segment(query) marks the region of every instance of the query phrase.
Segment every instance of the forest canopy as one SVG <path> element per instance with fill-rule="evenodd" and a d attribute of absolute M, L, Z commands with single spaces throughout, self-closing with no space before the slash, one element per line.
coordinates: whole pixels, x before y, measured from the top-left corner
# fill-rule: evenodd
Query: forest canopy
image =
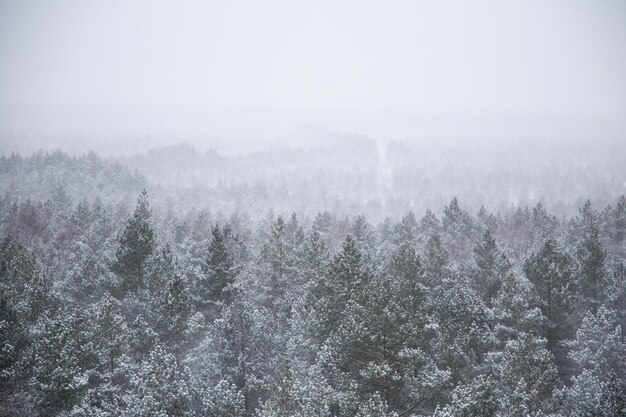
<path fill-rule="evenodd" d="M 553 156 L 525 169 L 488 162 L 468 176 L 468 166 L 481 158 L 479 154 L 458 155 L 459 166 L 419 158 L 420 151 L 391 143 L 383 153 L 378 147 L 346 143 L 323 148 L 227 156 L 181 146 L 118 159 L 90 154 L 75 157 L 61 152 L 0 156 L 0 416 L 365 416 L 626 416 L 626 199 L 623 194 L 624 166 L 617 163 L 619 157 L 590 152 L 578 166 Z M 516 185 L 535 184 L 545 202 Z M 437 183 L 438 193 L 420 193 Z M 445 197 L 456 182 L 458 193 Z"/>

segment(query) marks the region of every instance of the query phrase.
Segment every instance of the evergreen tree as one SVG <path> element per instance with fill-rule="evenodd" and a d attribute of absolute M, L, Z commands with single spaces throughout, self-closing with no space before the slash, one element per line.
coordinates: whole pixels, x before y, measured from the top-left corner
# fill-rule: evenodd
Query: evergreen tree
<path fill-rule="evenodd" d="M 300 409 L 298 417 L 314 417 L 331 415 L 331 408 L 332 390 L 328 385 L 324 378 L 318 375 L 314 367 L 308 376 L 308 384 L 302 387 L 300 391 L 300 397 L 299 401 L 300 405 Z"/>
<path fill-rule="evenodd" d="M 303 272 L 305 283 L 316 285 L 326 272 L 329 261 L 329 255 L 327 247 L 319 232 L 313 231 L 305 240 L 301 250 L 300 255 L 297 259 L 299 269 Z"/>
<path fill-rule="evenodd" d="M 457 383 L 465 377 L 475 374 L 480 371 L 485 356 L 493 345 L 494 339 L 489 324 L 490 313 L 478 295 L 471 288 L 466 281 L 458 280 L 451 280 L 445 282 L 433 297 L 429 300 L 432 305 L 432 318 L 436 334 L 431 347 L 437 358 L 437 363 L 440 368 L 450 370 L 452 383 Z"/>
<path fill-rule="evenodd" d="M 335 256 L 331 264 L 329 272 L 319 284 L 315 290 L 319 295 L 315 308 L 318 321 L 317 337 L 320 344 L 338 327 L 342 315 L 351 299 L 360 295 L 362 290 L 369 279 L 370 273 L 362 264 L 361 255 L 352 237 L 348 235 L 343 243 L 341 251 Z"/>
<path fill-rule="evenodd" d="M 470 242 L 473 236 L 475 226 L 471 215 L 460 207 L 458 200 L 456 197 L 444 209 L 444 215 L 442 221 L 442 227 L 446 238 L 449 239 L 449 246 L 450 252 L 454 258 L 465 256 L 470 248 Z"/>
<path fill-rule="evenodd" d="M 98 305 L 98 309 L 95 321 L 95 328 L 94 341 L 97 346 L 97 350 L 99 357 L 99 361 L 103 366 L 104 373 L 109 375 L 109 378 L 113 378 L 117 368 L 119 359 L 122 355 L 127 352 L 127 344 L 128 330 L 121 309 L 119 302 L 109 295 L 106 295 Z"/>
<path fill-rule="evenodd" d="M 581 266 L 581 270 L 580 285 L 585 306 L 596 312 L 603 298 L 603 292 L 605 289 L 605 254 L 600 239 L 597 224 L 591 223 L 578 252 L 578 259 Z"/>
<path fill-rule="evenodd" d="M 243 399 L 243 413 L 249 417 L 257 407 L 262 393 L 272 380 L 272 370 L 278 368 L 277 357 L 271 349 L 272 334 L 267 330 L 267 314 L 257 308 L 244 298 L 244 294 L 237 294 L 230 305 L 224 308 L 223 315 L 212 323 L 205 339 L 190 355 L 188 362 L 194 371 L 194 379 L 204 382 L 209 381 L 221 384 L 221 391 L 227 392 L 228 398 L 215 398 L 216 392 L 208 391 L 203 394 L 205 403 L 211 410 L 228 409 L 241 410 L 239 398 Z"/>
<path fill-rule="evenodd" d="M 508 341 L 518 338 L 520 334 L 526 333 L 538 336 L 542 333 L 545 319 L 542 315 L 541 311 L 537 306 L 541 304 L 536 300 L 536 296 L 527 281 L 520 277 L 512 271 L 505 275 L 502 285 L 494 302 L 494 308 L 496 323 L 494 329 L 495 336 L 503 347 Z"/>
<path fill-rule="evenodd" d="M 357 246 L 362 254 L 364 262 L 374 268 L 374 265 L 376 252 L 375 248 L 376 242 L 373 230 L 371 226 L 363 215 L 359 215 L 353 222 L 351 235 L 354 239 Z"/>
<path fill-rule="evenodd" d="M 84 305 L 84 304 L 96 302 L 101 298 L 104 290 L 112 285 L 106 279 L 111 273 L 107 271 L 106 266 L 102 265 L 97 257 L 89 250 L 80 268 L 72 273 L 69 277 L 65 290 L 71 295 L 72 300 Z"/>
<path fill-rule="evenodd" d="M 384 402 L 379 395 L 375 395 L 370 398 L 364 402 L 360 404 L 354 417 L 399 417 L 398 413 L 390 411 L 388 404 Z"/>
<path fill-rule="evenodd" d="M 202 306 L 209 301 L 215 303 L 223 303 L 228 304 L 232 299 L 234 290 L 233 285 L 235 280 L 236 274 L 234 262 L 234 257 L 227 243 L 229 233 L 229 229 L 225 228 L 221 229 L 217 224 L 211 229 L 212 239 L 207 253 L 206 264 L 207 278 L 200 289 L 200 301 Z"/>
<path fill-rule="evenodd" d="M 445 231 L 454 236 L 460 236 L 462 235 L 469 238 L 471 236 L 473 225 L 471 216 L 465 210 L 461 209 L 458 199 L 454 197 L 449 204 L 444 209 L 444 215 L 442 224 Z"/>
<path fill-rule="evenodd" d="M 414 243 L 418 232 L 418 225 L 417 220 L 412 212 L 410 212 L 402 218 L 400 223 L 396 225 L 394 229 L 395 239 L 395 243 L 399 245 L 405 243 Z"/>
<path fill-rule="evenodd" d="M 28 352 L 33 350 L 33 339 L 32 334 L 35 325 L 45 312 L 53 316 L 60 304 L 53 293 L 51 279 L 43 273 L 36 257 L 20 243 L 9 235 L 0 242 L 0 404 L 5 393 L 5 388 L 9 391 L 11 387 L 29 375 L 32 364 L 28 357 Z"/>
<path fill-rule="evenodd" d="M 259 413 L 259 417 L 274 417 L 293 416 L 297 412 L 296 407 L 296 395 L 294 387 L 294 377 L 289 360 L 285 360 L 281 368 L 276 374 L 272 385 L 270 398 L 263 404 Z"/>
<path fill-rule="evenodd" d="M 128 330 L 121 309 L 121 304 L 108 294 L 96 306 L 97 310 L 93 321 L 95 325 L 93 331 L 93 350 L 97 363 L 97 368 L 89 374 L 86 389 L 79 404 L 75 405 L 70 412 L 70 416 L 92 416 L 113 417 L 121 414 L 126 407 L 124 396 L 125 392 L 130 388 L 129 381 L 130 376 L 128 358 L 125 354 L 128 353 Z"/>
<path fill-rule="evenodd" d="M 38 316 L 33 310 L 35 306 L 30 306 L 31 302 L 26 295 L 30 283 L 39 280 L 35 277 L 40 273 L 35 257 L 21 244 L 8 235 L 0 244 L 0 387 L 17 376 L 18 370 L 16 368 L 17 362 L 22 350 L 28 346 L 29 339 L 27 333 L 29 327 Z"/>
<path fill-rule="evenodd" d="M 152 320 L 148 321 L 144 314 L 148 316 L 148 312 L 144 312 L 128 320 L 129 338 L 129 356 L 131 356 L 135 362 L 139 362 L 145 360 L 158 343 L 158 335 L 151 325 Z"/>
<path fill-rule="evenodd" d="M 488 229 L 483 235 L 483 239 L 474 249 L 474 257 L 477 267 L 475 279 L 478 291 L 482 296 L 488 308 L 492 308 L 492 302 L 496 295 L 502 283 L 503 276 L 507 273 L 511 266 L 507 258 L 499 249 L 494 238 Z"/>
<path fill-rule="evenodd" d="M 0 387 L 3 388 L 18 377 L 18 369 L 14 369 L 22 349 L 27 345 L 28 341 L 24 334 L 26 330 L 24 324 L 20 322 L 19 318 L 11 302 L 4 296 L 0 294 Z"/>
<path fill-rule="evenodd" d="M 553 217 L 549 216 L 542 203 L 538 203 L 532 210 L 531 221 L 531 233 L 534 242 L 541 242 L 554 237 L 554 233 L 558 225 L 558 221 Z"/>
<path fill-rule="evenodd" d="M 451 403 L 441 409 L 436 410 L 432 417 L 494 417 L 498 416 L 500 405 L 496 395 L 497 388 L 496 383 L 491 377 L 482 375 L 477 378 L 468 382 L 467 384 L 461 384 L 453 390 Z"/>
<path fill-rule="evenodd" d="M 148 196 L 145 189 L 139 194 L 137 205 L 132 216 L 128 221 L 118 241 L 119 246 L 115 254 L 116 258 L 112 270 L 126 277 L 125 288 L 131 290 L 141 287 L 142 283 L 142 271 L 144 264 L 153 251 L 155 246 L 154 237 L 154 233 L 151 223 L 151 212 L 148 201 Z"/>
<path fill-rule="evenodd" d="M 489 212 L 484 206 L 481 206 L 477 215 L 477 219 L 480 227 L 486 231 L 490 231 L 491 233 L 495 233 L 497 229 L 498 225 L 498 220 L 494 214 Z"/>
<path fill-rule="evenodd" d="M 569 355 L 579 373 L 574 377 L 571 387 L 565 390 L 566 395 L 564 409 L 571 416 L 626 416 L 626 359 L 626 346 L 622 340 L 622 329 L 616 323 L 616 318 L 613 312 L 601 306 L 595 314 L 588 312 L 583 319 L 574 339 L 569 344 L 571 348 Z"/>
<path fill-rule="evenodd" d="M 235 385 L 231 384 L 226 380 L 221 380 L 214 386 L 209 386 L 205 388 L 201 394 L 201 412 L 208 417 L 245 417 L 246 414 L 244 397 Z"/>
<path fill-rule="evenodd" d="M 330 335 L 322 349 L 323 364 L 336 388 L 347 393 L 357 402 L 361 402 L 377 394 L 390 410 L 403 411 L 410 405 L 415 410 L 432 396 L 433 392 L 445 382 L 447 374 L 437 368 L 429 351 L 434 332 L 426 328 L 428 322 L 422 289 L 418 285 L 414 291 L 407 291 L 407 285 L 387 275 L 371 278 L 357 296 L 350 299 L 344 312 L 339 318 L 338 328 Z M 350 410 L 342 410 L 342 414 Z"/>
<path fill-rule="evenodd" d="M 617 322 L 621 327 L 622 332 L 621 333 L 622 342 L 626 342 L 626 265 L 623 263 L 618 263 L 613 265 L 610 277 L 610 281 L 606 291 L 607 297 L 605 304 L 606 307 L 615 311 Z"/>
<path fill-rule="evenodd" d="M 498 386 L 498 395 L 501 406 L 502 416 L 520 417 L 549 415 L 556 407 L 554 395 L 558 382 L 558 375 L 553 356 L 545 347 L 545 340 L 526 334 L 522 334 L 519 339 L 509 341 L 506 345 L 504 350 L 499 357 L 494 370 L 499 380 Z"/>
<path fill-rule="evenodd" d="M 194 415 L 192 408 L 191 395 L 187 381 L 186 373 L 177 365 L 177 361 L 172 354 L 168 354 L 164 349 L 157 345 L 150 355 L 149 359 L 143 363 L 137 374 L 132 379 L 132 390 L 127 397 L 128 411 L 129 415 L 152 417 L 190 417 Z"/>
<path fill-rule="evenodd" d="M 439 220 L 430 209 L 427 209 L 425 214 L 420 221 L 419 228 L 419 234 L 420 240 L 422 243 L 424 238 L 432 236 L 440 231 L 440 222 Z"/>
<path fill-rule="evenodd" d="M 607 379 L 603 379 L 595 373 L 585 369 L 578 375 L 573 378 L 573 382 L 571 386 L 565 390 L 565 397 L 562 409 L 566 416 L 579 417 L 626 417 L 626 383 L 618 378 L 613 374 L 609 375 Z"/>
<path fill-rule="evenodd" d="M 615 373 L 626 381 L 626 345 L 622 341 L 622 329 L 616 322 L 615 313 L 601 306 L 595 314 L 588 312 L 576 333 L 575 339 L 569 343 L 571 349 L 569 356 L 579 370 L 588 370 L 602 379 L 606 380 L 610 374 Z"/>
<path fill-rule="evenodd" d="M 41 416 L 53 416 L 62 411 L 68 411 L 75 405 L 79 403 L 88 385 L 89 375 L 97 366 L 97 359 L 94 348 L 92 335 L 89 329 L 87 317 L 80 313 L 63 311 L 57 318 L 44 318 L 34 330 L 33 338 L 37 341 L 33 346 L 33 378 L 31 384 L 35 391 L 35 402 Z"/>
<path fill-rule="evenodd" d="M 426 246 L 426 256 L 425 261 L 426 277 L 430 286 L 437 286 L 442 282 L 446 273 L 446 268 L 448 261 L 449 253 L 444 247 L 440 237 L 438 234 L 433 234 L 429 239 Z"/>
<path fill-rule="evenodd" d="M 583 206 L 579 211 L 579 215 L 573 220 L 575 226 L 576 234 L 579 236 L 584 236 L 591 232 L 593 228 L 597 226 L 598 219 L 598 215 L 597 211 L 593 209 L 592 204 L 590 200 L 586 200 Z"/>
<path fill-rule="evenodd" d="M 178 274 L 174 274 L 168 283 L 165 291 L 159 305 L 159 316 L 157 328 L 161 342 L 165 347 L 172 352 L 178 364 L 181 360 L 182 348 L 185 344 L 187 338 L 188 322 L 192 312 L 191 297 L 188 291 L 186 281 Z"/>
<path fill-rule="evenodd" d="M 281 316 L 281 321 L 290 316 L 291 305 L 285 298 L 294 282 L 293 260 L 293 251 L 289 241 L 287 239 L 284 220 L 279 215 L 276 220 L 271 226 L 270 231 L 265 242 L 262 247 L 261 252 L 259 273 L 264 277 L 265 304 L 277 317 Z"/>
<path fill-rule="evenodd" d="M 549 350 L 553 351 L 560 342 L 569 335 L 570 329 L 568 321 L 568 313 L 572 305 L 574 290 L 574 282 L 572 260 L 567 254 L 560 250 L 555 241 L 548 239 L 540 249 L 529 257 L 524 264 L 524 271 L 529 281 L 533 283 L 541 302 L 540 306 L 543 314 L 547 320 L 547 326 L 545 332 Z"/>
<path fill-rule="evenodd" d="M 418 294 L 424 294 L 426 281 L 421 259 L 414 247 L 409 244 L 403 244 L 396 249 L 391 255 L 385 272 L 395 278 L 404 288 L 406 296 L 412 297 Z"/>
<path fill-rule="evenodd" d="M 146 261 L 143 268 L 143 287 L 146 299 L 162 297 L 171 278 L 178 273 L 176 263 L 170 245 L 166 244 L 165 246 L 154 251 Z"/>
<path fill-rule="evenodd" d="M 612 235 L 615 242 L 619 244 L 623 242 L 626 238 L 626 196 L 620 196 L 612 214 L 612 223 L 613 231 Z"/>

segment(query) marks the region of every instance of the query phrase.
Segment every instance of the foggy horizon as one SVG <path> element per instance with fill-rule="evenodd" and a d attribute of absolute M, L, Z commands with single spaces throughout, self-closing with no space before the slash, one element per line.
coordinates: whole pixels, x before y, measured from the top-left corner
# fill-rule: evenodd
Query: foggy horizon
<path fill-rule="evenodd" d="M 375 2 L 320 3 L 299 7 L 287 2 L 230 2 L 226 5 L 191 0 L 175 6 L 166 1 L 98 2 L 65 0 L 54 3 L 30 0 L 22 2 L 0 1 L 0 135 L 27 138 L 33 135 L 102 137 L 177 136 L 177 142 L 192 143 L 199 135 L 219 142 L 274 142 L 302 127 L 312 126 L 348 134 L 362 134 L 384 142 L 429 137 L 478 138 L 482 137 L 559 139 L 585 136 L 618 137 L 626 133 L 626 5 L 618 1 L 492 2 L 399 2 L 383 7 Z"/>

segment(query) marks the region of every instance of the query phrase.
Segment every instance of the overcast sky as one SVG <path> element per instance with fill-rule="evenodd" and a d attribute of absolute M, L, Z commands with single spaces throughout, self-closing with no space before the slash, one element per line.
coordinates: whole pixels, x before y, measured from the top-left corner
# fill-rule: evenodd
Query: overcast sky
<path fill-rule="evenodd" d="M 243 112 L 262 118 L 264 114 L 289 114 L 296 122 L 377 134 L 402 125 L 402 135 L 419 134 L 420 117 L 505 118 L 549 118 L 568 126 L 569 121 L 592 120 L 622 133 L 626 116 L 626 2 L 622 0 L 426 1 L 259 1 L 75 0 L 0 0 L 0 129 L 50 128 L 86 131 L 104 126 L 113 129 L 158 127 L 178 132 L 222 133 L 216 126 L 222 115 Z M 165 114 L 172 115 L 167 124 L 162 120 Z M 196 112 L 192 120 L 184 115 Z M 143 120 L 134 124 L 128 118 Z"/>

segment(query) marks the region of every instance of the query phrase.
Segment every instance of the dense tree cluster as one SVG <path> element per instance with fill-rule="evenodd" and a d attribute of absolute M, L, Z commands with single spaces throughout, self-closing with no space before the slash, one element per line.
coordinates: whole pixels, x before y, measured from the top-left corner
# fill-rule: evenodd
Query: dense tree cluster
<path fill-rule="evenodd" d="M 346 217 L 323 211 L 312 219 L 294 214 L 283 216 L 271 212 L 258 220 L 234 215 L 228 218 L 197 209 L 177 213 L 165 206 L 151 206 L 147 191 L 140 192 L 135 208 L 94 199 L 53 198 L 41 201 L 13 197 L 8 189 L 0 204 L 0 416 L 254 416 L 264 417 L 309 416 L 626 416 L 626 264 L 626 200 L 623 196 L 602 210 L 587 202 L 573 218 L 551 216 L 542 205 L 501 213 L 469 213 L 455 197 L 439 216 L 428 210 L 421 218 L 412 213 L 372 225 L 364 216 Z"/>

